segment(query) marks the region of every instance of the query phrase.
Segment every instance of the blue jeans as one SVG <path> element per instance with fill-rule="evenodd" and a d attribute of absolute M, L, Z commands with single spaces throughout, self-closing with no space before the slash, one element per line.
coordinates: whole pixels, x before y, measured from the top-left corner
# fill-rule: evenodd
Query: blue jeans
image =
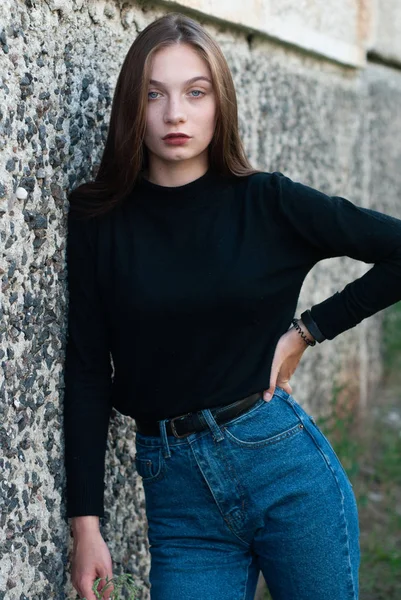
<path fill-rule="evenodd" d="M 254 598 L 258 577 L 261 570 L 274 600 L 356 600 L 358 596 L 359 542 L 358 514 L 352 486 L 332 447 L 311 416 L 283 388 L 277 387 L 269 403 L 261 398 L 245 413 L 222 424 L 217 424 L 208 408 L 201 411 L 208 424 L 206 429 L 181 439 L 166 435 L 165 420 L 159 421 L 161 437 L 136 433 L 136 469 L 143 479 L 151 562 L 149 578 L 152 600 L 250 600 Z"/>

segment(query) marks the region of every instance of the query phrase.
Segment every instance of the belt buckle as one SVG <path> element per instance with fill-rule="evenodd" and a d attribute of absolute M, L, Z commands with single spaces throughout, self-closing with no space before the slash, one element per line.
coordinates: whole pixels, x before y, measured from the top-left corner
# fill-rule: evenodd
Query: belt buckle
<path fill-rule="evenodd" d="M 190 412 L 185 414 L 177 416 L 171 419 L 170 420 L 170 424 L 173 434 L 176 438 L 181 439 L 186 437 L 192 433 L 193 432 L 186 433 L 182 435 L 181 435 L 176 431 L 174 423 L 175 420 L 189 415 L 191 414 Z"/>

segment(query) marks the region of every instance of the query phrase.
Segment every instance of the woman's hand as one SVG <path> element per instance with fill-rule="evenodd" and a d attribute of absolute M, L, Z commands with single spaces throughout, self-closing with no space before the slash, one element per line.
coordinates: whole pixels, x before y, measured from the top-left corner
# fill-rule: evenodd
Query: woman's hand
<path fill-rule="evenodd" d="M 73 586 L 80 596 L 88 600 L 95 600 L 96 596 L 92 589 L 95 580 L 102 576 L 102 581 L 99 582 L 97 589 L 99 593 L 106 585 L 106 574 L 109 580 L 113 577 L 112 570 L 112 562 L 109 550 L 100 532 L 101 531 L 86 531 L 77 535 L 74 533 L 74 539 L 71 577 Z M 109 600 L 112 592 L 114 588 L 113 584 L 109 584 L 102 598 Z"/>
<path fill-rule="evenodd" d="M 289 383 L 289 381 L 295 371 L 302 356 L 308 345 L 293 326 L 284 334 L 280 338 L 277 344 L 274 355 L 272 365 L 270 379 L 270 387 L 263 392 L 263 399 L 269 401 L 272 397 L 274 393 L 276 385 L 282 388 L 290 394 L 292 393 L 292 389 Z M 306 335 L 311 341 L 315 340 L 301 320 L 297 321 Z"/>

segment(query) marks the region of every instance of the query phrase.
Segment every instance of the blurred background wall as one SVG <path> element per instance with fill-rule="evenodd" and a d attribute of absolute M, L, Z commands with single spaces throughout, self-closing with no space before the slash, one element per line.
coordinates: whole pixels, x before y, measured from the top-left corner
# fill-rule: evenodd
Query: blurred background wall
<path fill-rule="evenodd" d="M 332 195 L 341 195 L 360 205 L 374 208 L 401 218 L 401 5 L 395 0 L 199 0 L 152 2 L 105 0 L 2 0 L 0 11 L 0 451 L 0 600 L 39 600 L 75 598 L 68 576 L 72 543 L 65 517 L 62 423 L 63 371 L 67 301 L 65 255 L 66 220 L 68 211 L 67 191 L 93 177 L 102 155 L 116 80 L 123 60 L 138 32 L 154 19 L 173 9 L 197 18 L 218 40 L 231 67 L 238 95 L 240 128 L 248 155 L 255 168 L 278 171 Z M 149 598 L 147 573 L 149 566 L 143 491 L 134 466 L 135 422 L 114 410 L 110 427 L 106 460 L 106 519 L 100 526 L 112 553 L 114 573 L 131 572 L 142 589 L 139 598 Z M 336 338 L 306 352 L 292 382 L 295 397 L 316 413 L 324 413 L 336 387 L 345 385 L 355 407 L 369 407 L 382 373 L 381 334 L 383 311 Z M 320 262 L 307 277 L 299 301 L 298 313 L 329 296 L 372 267 L 345 257 Z"/>

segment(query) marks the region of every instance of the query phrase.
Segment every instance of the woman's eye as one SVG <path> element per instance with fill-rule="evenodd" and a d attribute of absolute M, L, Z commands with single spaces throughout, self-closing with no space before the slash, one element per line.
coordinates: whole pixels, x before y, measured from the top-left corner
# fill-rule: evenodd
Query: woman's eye
<path fill-rule="evenodd" d="M 197 94 L 192 96 L 194 98 L 199 98 L 205 95 L 205 92 L 204 92 L 200 90 L 193 90 L 188 93 L 193 94 Z M 148 99 L 150 100 L 154 100 L 159 92 L 151 91 L 152 92 L 148 92 Z M 157 95 L 155 96 L 151 96 L 152 94 Z"/>
<path fill-rule="evenodd" d="M 193 90 L 190 92 L 191 94 L 195 92 L 196 93 L 198 93 L 202 95 L 205 95 L 205 93 L 199 90 Z M 193 96 L 193 97 L 198 98 L 202 96 L 198 95 L 197 96 Z"/>

